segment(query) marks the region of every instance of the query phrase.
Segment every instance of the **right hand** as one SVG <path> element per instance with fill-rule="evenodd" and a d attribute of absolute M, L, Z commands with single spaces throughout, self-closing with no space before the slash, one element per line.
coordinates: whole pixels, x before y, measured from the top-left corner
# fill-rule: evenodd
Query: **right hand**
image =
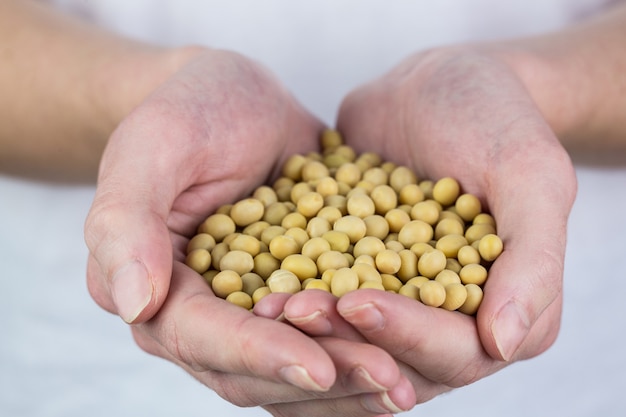
<path fill-rule="evenodd" d="M 242 406 L 273 405 L 272 412 L 279 416 L 327 415 L 338 409 L 345 415 L 377 415 L 386 409 L 367 410 L 358 393 L 389 392 L 405 409 L 414 403 L 414 392 L 388 353 L 369 344 L 329 337 L 313 339 L 284 323 L 254 315 L 215 296 L 200 276 L 183 264 L 186 243 L 203 219 L 222 205 L 243 197 L 273 176 L 289 155 L 317 150 L 322 124 L 302 108 L 296 101 L 268 72 L 252 61 L 235 53 L 212 50 L 200 50 L 189 57 L 180 70 L 148 96 L 119 126 L 110 138 L 101 163 L 97 192 L 85 225 L 85 238 L 90 251 L 87 277 L 90 294 L 102 308 L 121 317 L 132 326 L 133 335 L 141 348 L 177 364 L 230 402 Z M 380 403 L 377 396 L 371 402 Z"/>

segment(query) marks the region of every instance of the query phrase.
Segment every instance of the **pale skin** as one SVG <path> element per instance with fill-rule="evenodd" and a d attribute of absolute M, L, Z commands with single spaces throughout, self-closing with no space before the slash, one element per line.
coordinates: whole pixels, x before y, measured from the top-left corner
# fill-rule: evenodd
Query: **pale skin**
<path fill-rule="evenodd" d="M 9 93 L 0 97 L 0 165 L 5 172 L 48 178 L 89 180 L 95 177 L 102 149 L 106 147 L 98 175 L 98 190 L 84 231 L 90 251 L 88 285 L 97 304 L 128 321 L 141 348 L 178 364 L 229 401 L 244 406 L 262 405 L 275 416 L 377 416 L 406 410 L 441 393 L 480 379 L 517 360 L 535 356 L 551 345 L 559 330 L 566 220 L 576 193 L 576 181 L 568 153 L 586 149 L 626 152 L 626 106 L 626 53 L 621 46 L 626 35 L 626 7 L 620 6 L 604 16 L 562 33 L 485 45 L 467 45 L 416 53 L 383 77 L 351 93 L 342 104 L 337 123 L 348 143 L 360 151 L 376 151 L 387 159 L 410 166 L 422 177 L 457 176 L 466 190 L 479 196 L 495 216 L 506 249 L 491 271 L 482 306 L 476 318 L 429 308 L 401 297 L 374 291 L 353 292 L 338 300 L 318 291 L 270 298 L 252 314 L 215 297 L 201 279 L 182 264 L 184 244 L 202 219 L 219 206 L 247 194 L 257 185 L 255 178 L 269 179 L 289 154 L 316 149 L 321 125 L 259 64 L 232 52 L 193 47 L 174 49 L 158 48 L 111 35 L 25 0 L 0 3 L 0 53 L 8 64 L 0 67 L 0 87 Z M 268 319 L 282 312 L 291 324 Z M 419 317 L 420 323 L 403 321 L 405 316 Z"/>

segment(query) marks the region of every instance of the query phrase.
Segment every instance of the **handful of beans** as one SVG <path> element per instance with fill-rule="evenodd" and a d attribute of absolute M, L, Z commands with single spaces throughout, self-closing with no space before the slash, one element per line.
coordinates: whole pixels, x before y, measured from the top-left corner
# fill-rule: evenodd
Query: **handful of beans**
<path fill-rule="evenodd" d="M 494 217 L 483 211 L 479 198 L 463 192 L 457 180 L 447 177 L 437 180 L 419 179 L 409 168 L 384 161 L 374 152 L 358 154 L 344 143 L 339 132 L 329 129 L 322 133 L 322 153 L 290 156 L 282 168 L 282 176 L 272 184 L 258 187 L 250 197 L 221 207 L 200 225 L 187 247 L 186 264 L 204 277 L 217 296 L 248 309 L 269 293 L 292 293 L 312 289 L 328 291 L 338 297 L 355 290 L 369 288 L 401 294 L 429 306 L 459 311 L 469 315 L 475 314 L 483 298 L 482 288 L 487 279 L 489 267 L 503 250 L 503 243 L 497 235 Z"/>

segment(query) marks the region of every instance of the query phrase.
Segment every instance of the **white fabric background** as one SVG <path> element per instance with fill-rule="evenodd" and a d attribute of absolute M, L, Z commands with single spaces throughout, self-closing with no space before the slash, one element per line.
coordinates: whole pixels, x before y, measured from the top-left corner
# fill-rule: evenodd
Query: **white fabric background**
<path fill-rule="evenodd" d="M 94 192 L 92 187 L 55 186 L 0 177 L 0 416 L 24 417 L 133 416 L 266 416 L 260 409 L 240 409 L 225 402 L 172 364 L 146 354 L 136 347 L 127 328 L 119 319 L 100 310 L 87 294 L 84 276 L 86 252 L 81 229 Z M 306 105 L 331 124 L 340 98 L 356 85 L 379 74 L 411 51 L 442 43 L 532 33 L 557 28 L 592 5 L 593 1 L 527 1 L 523 2 L 473 1 L 410 2 L 356 1 L 333 2 L 243 1 L 232 2 L 77 0 L 71 4 L 110 27 L 133 36 L 176 44 L 191 41 L 235 49 L 259 59 L 275 71 Z M 626 409 L 619 392 L 626 384 L 626 360 L 623 350 L 626 307 L 622 301 L 626 288 L 626 259 L 623 255 L 623 237 L 626 233 L 626 167 L 609 169 L 578 166 L 579 194 L 571 218 L 566 262 L 564 319 L 560 337 L 550 350 L 538 358 L 512 366 L 491 377 L 417 407 L 406 416 L 448 416 L 457 413 L 495 417 L 624 415 Z"/>

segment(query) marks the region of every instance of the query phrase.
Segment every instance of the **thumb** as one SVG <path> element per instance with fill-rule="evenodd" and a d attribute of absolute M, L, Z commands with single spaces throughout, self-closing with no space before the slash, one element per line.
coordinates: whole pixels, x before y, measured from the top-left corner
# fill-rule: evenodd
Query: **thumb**
<path fill-rule="evenodd" d="M 119 130 L 112 135 L 102 160 L 97 191 L 85 223 L 85 240 L 89 250 L 87 273 L 88 288 L 93 299 L 105 310 L 117 314 L 127 323 L 141 323 L 154 316 L 165 300 L 170 283 L 173 259 L 173 247 L 168 225 L 168 220 L 175 196 L 175 185 L 170 175 L 163 175 L 165 164 L 155 164 L 154 154 L 160 150 L 154 144 L 155 152 L 150 153 L 141 148 L 141 142 L 130 139 L 143 136 L 131 130 L 131 136 Z"/>
<path fill-rule="evenodd" d="M 126 184 L 122 187 L 117 187 L 105 181 L 99 189 L 86 221 L 85 230 L 85 239 L 90 252 L 87 274 L 88 288 L 95 301 L 103 308 L 120 316 L 125 322 L 132 323 L 143 322 L 151 318 L 159 309 L 167 295 L 172 268 L 172 245 L 166 223 L 166 214 L 154 209 L 159 207 L 155 203 L 156 195 L 133 197 L 128 195 L 141 186 Z"/>

